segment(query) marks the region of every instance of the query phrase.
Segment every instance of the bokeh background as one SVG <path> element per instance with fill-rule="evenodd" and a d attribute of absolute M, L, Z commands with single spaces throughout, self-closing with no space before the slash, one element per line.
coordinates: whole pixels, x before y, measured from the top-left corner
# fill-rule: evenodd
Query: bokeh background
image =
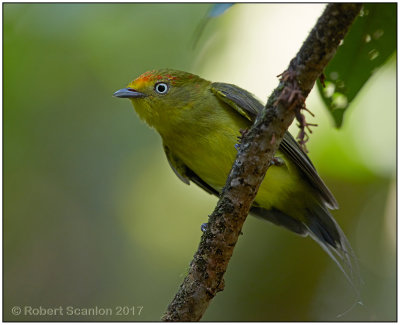
<path fill-rule="evenodd" d="M 166 67 L 189 71 L 210 80 L 234 83 L 252 92 L 264 102 L 278 82 L 276 76 L 284 71 L 324 8 L 321 4 L 237 4 L 207 25 L 197 45 L 193 47 L 195 31 L 211 6 L 207 4 L 3 4 L 4 25 L 3 54 L 3 173 L 4 321 L 47 320 L 111 320 L 158 321 L 183 279 L 201 236 L 200 226 L 215 207 L 216 199 L 196 188 L 182 184 L 168 167 L 158 135 L 138 119 L 129 101 L 111 97 L 113 93 L 147 70 Z M 333 212 L 357 254 L 364 283 L 361 290 L 363 305 L 352 306 L 356 299 L 354 291 L 334 263 L 311 239 L 299 237 L 281 228 L 251 217 L 247 220 L 225 277 L 226 287 L 212 302 L 204 316 L 205 321 L 394 321 L 396 317 L 396 59 L 394 56 L 374 74 L 347 112 L 342 130 L 336 130 L 318 94 L 314 90 L 306 104 L 317 116 L 308 120 L 317 124 L 308 146 L 312 160 L 339 202 L 340 210 Z M 144 306 L 140 314 L 121 316 L 49 316 L 12 315 L 12 306 L 95 308 L 115 308 L 119 306 Z"/>

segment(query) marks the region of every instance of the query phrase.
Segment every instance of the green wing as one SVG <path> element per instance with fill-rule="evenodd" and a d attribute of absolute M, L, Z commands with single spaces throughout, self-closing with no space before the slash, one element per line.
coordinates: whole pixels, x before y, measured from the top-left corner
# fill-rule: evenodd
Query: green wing
<path fill-rule="evenodd" d="M 279 148 L 299 169 L 306 180 L 316 189 L 327 206 L 333 209 L 338 209 L 338 204 L 333 195 L 322 180 L 318 174 L 310 159 L 291 135 L 289 132 L 286 132 L 281 143 Z M 222 101 L 226 103 L 240 114 L 250 121 L 254 121 L 259 111 L 262 110 L 263 106 L 252 94 L 243 89 L 231 84 L 219 83 L 211 83 L 211 91 Z"/>
<path fill-rule="evenodd" d="M 243 89 L 231 84 L 221 83 L 212 83 L 211 88 L 212 92 L 221 100 L 227 104 L 235 110 L 241 115 L 245 117 L 250 121 L 254 121 L 258 113 L 264 106 L 250 93 Z"/>

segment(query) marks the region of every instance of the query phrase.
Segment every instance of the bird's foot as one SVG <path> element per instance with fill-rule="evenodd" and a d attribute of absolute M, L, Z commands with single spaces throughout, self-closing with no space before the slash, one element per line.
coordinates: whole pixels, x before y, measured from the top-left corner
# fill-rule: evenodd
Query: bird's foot
<path fill-rule="evenodd" d="M 239 143 L 235 144 L 235 148 L 238 152 L 239 151 L 241 142 L 244 136 L 248 133 L 249 129 L 245 128 L 247 129 L 240 129 L 239 131 L 241 135 L 237 137 L 238 141 L 238 142 Z"/>
<path fill-rule="evenodd" d="M 201 226 L 201 231 L 204 232 L 207 230 L 208 224 L 209 223 L 203 223 Z"/>
<path fill-rule="evenodd" d="M 283 159 L 279 157 L 273 157 L 270 162 L 270 166 L 274 165 L 275 166 L 283 166 L 285 163 Z"/>

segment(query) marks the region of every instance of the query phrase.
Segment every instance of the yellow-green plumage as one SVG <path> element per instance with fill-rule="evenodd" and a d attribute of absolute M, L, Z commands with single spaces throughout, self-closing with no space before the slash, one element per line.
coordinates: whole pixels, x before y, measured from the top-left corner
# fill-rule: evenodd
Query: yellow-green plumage
<path fill-rule="evenodd" d="M 234 85 L 219 83 L 212 83 L 189 73 L 168 69 L 146 72 L 130 83 L 127 88 L 117 91 L 114 95 L 118 97 L 129 98 L 139 116 L 160 134 L 169 163 L 176 174 L 185 183 L 193 182 L 212 194 L 219 195 L 224 185 L 237 153 L 236 146 L 242 130 L 248 129 L 262 106 L 250 93 Z M 349 279 L 353 279 L 352 270 L 351 249 L 342 231 L 329 213 L 327 208 L 337 208 L 336 200 L 320 178 L 311 162 L 288 132 L 276 154 L 278 163 L 270 167 L 259 189 L 251 213 L 285 227 L 299 234 L 312 236 L 336 262 Z M 341 261 L 337 260 L 333 253 L 339 255 Z"/>
<path fill-rule="evenodd" d="M 198 110 L 203 114 L 185 125 L 192 131 L 184 134 L 174 132 L 171 134 L 161 134 L 164 144 L 173 151 L 176 156 L 186 163 L 188 167 L 203 179 L 206 183 L 210 185 L 219 192 L 225 184 L 227 177 L 237 153 L 235 146 L 238 142 L 238 138 L 240 134 L 239 130 L 249 128 L 251 125 L 250 121 L 243 119 L 234 111 L 226 106 L 216 103 L 211 103 L 209 99 L 208 101 L 201 101 L 198 105 Z M 268 209 L 273 204 L 278 207 L 280 201 L 282 201 L 282 195 L 288 195 L 296 186 L 299 180 L 296 171 L 291 168 L 286 168 L 271 166 L 265 179 L 260 188 L 255 201 L 261 206 Z M 292 173 L 288 172 L 292 169 Z"/>

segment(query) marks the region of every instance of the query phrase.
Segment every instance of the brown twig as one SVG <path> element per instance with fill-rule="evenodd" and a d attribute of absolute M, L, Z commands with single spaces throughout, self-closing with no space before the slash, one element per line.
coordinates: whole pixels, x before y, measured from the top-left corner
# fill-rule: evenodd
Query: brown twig
<path fill-rule="evenodd" d="M 296 56 L 290 63 L 288 68 L 282 75 L 279 85 L 273 92 L 268 101 L 264 110 L 260 113 L 252 127 L 242 136 L 239 152 L 217 205 L 214 211 L 210 216 L 207 228 L 203 234 L 197 251 L 190 265 L 189 271 L 173 300 L 162 318 L 163 321 L 196 321 L 200 320 L 208 306 L 210 301 L 224 286 L 223 277 L 245 220 L 272 158 L 281 141 L 284 134 L 300 110 L 304 108 L 304 101 L 327 64 L 333 57 L 339 44 L 361 9 L 361 4 L 340 3 L 328 5 Z"/>

